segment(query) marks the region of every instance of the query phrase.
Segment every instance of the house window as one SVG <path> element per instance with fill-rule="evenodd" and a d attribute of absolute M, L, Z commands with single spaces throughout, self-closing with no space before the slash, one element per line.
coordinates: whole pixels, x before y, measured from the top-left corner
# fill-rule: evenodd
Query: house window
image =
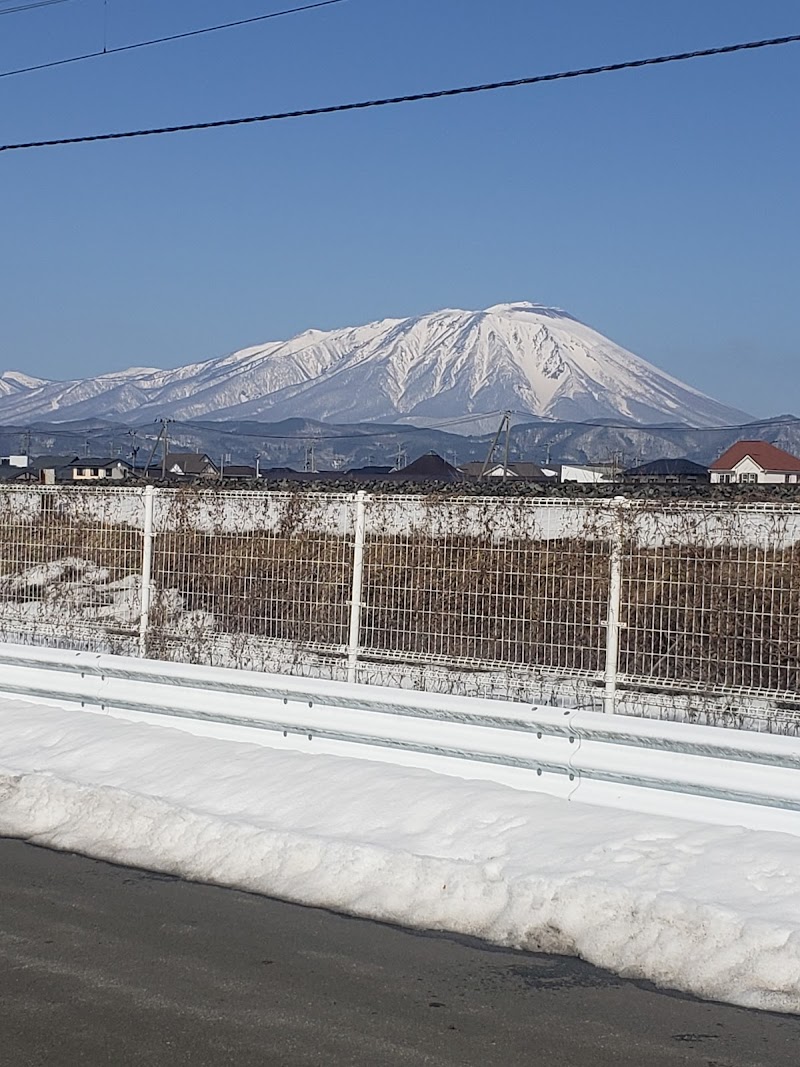
<path fill-rule="evenodd" d="M 729 473 L 722 473 L 719 477 L 719 482 L 723 484 L 730 484 L 735 482 L 736 478 L 735 474 Z"/>
<path fill-rule="evenodd" d="M 111 467 L 105 469 L 105 473 L 106 477 L 112 477 L 113 475 L 113 471 Z"/>
<path fill-rule="evenodd" d="M 752 472 L 741 473 L 740 480 L 743 484 L 748 484 L 757 483 L 758 479 L 758 473 Z"/>

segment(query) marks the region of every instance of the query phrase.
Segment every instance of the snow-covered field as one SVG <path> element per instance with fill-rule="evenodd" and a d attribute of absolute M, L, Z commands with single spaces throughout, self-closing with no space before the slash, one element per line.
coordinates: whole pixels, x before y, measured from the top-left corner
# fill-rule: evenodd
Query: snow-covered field
<path fill-rule="evenodd" d="M 575 955 L 616 972 L 715 999 L 770 1010 L 800 1013 L 800 842 L 793 836 L 597 808 L 482 781 L 441 776 L 429 771 L 328 755 L 301 754 L 53 707 L 4 700 L 0 705 L 0 832 L 47 845 L 405 925 L 465 933 L 503 945 Z"/>

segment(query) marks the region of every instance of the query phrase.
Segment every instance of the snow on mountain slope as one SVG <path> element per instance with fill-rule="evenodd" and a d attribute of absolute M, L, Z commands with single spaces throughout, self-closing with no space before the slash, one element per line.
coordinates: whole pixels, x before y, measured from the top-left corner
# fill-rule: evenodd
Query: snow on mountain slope
<path fill-rule="evenodd" d="M 18 371 L 11 370 L 0 374 L 0 397 L 19 396 L 46 384 L 46 380 L 30 376 Z"/>
<path fill-rule="evenodd" d="M 506 410 L 563 420 L 608 419 L 714 426 L 742 421 L 747 416 L 708 397 L 630 353 L 562 310 L 524 302 L 497 305 L 482 311 L 445 310 L 407 319 L 392 319 L 326 332 L 311 329 L 286 341 L 252 347 L 227 356 L 166 371 L 137 368 L 84 381 L 44 382 L 8 371 L 0 379 L 0 419 L 6 422 L 43 417 L 54 421 L 117 416 L 230 419 L 305 417 L 330 421 L 411 420 L 417 423 Z"/>

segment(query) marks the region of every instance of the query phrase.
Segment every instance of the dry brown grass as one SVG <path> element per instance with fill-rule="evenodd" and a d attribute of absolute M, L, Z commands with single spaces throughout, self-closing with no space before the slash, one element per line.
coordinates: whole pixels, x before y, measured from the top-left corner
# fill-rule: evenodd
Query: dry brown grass
<path fill-rule="evenodd" d="M 590 536 L 551 540 L 452 533 L 446 537 L 370 535 L 365 548 L 362 643 L 365 650 L 449 661 L 496 663 L 596 672 L 603 670 L 609 557 L 608 543 Z M 799 692 L 800 684 L 800 547 L 744 550 L 737 543 L 708 548 L 688 527 L 686 544 L 625 550 L 620 668 L 626 675 L 686 684 Z M 157 590 L 178 590 L 184 609 L 213 614 L 216 631 L 238 637 L 275 638 L 299 643 L 341 646 L 347 642 L 353 537 L 314 528 L 302 498 L 288 500 L 276 527 L 233 533 L 222 521 L 199 533 L 193 518 L 197 493 L 175 498 L 169 529 L 156 537 L 152 576 Z M 140 571 L 141 533 L 120 523 L 86 521 L 60 513 L 55 494 L 39 512 L 23 518 L 7 508 L 0 509 L 0 571 L 7 576 L 73 555 L 107 569 L 112 581 Z M 156 597 L 152 619 L 154 632 L 169 630 L 167 602 Z M 37 588 L 11 593 L 6 584 L 0 598 L 36 598 Z"/>

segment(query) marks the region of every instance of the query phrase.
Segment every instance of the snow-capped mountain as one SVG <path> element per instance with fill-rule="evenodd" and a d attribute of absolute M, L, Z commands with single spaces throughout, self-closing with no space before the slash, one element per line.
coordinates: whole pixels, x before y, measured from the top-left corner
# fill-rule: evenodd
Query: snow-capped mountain
<path fill-rule="evenodd" d="M 0 397 L 12 397 L 19 396 L 39 387 L 48 384 L 47 380 L 33 377 L 17 371 L 7 371 L 0 374 Z"/>
<path fill-rule="evenodd" d="M 386 320 L 327 332 L 309 330 L 286 341 L 269 342 L 220 358 L 168 370 L 140 368 L 73 382 L 41 381 L 13 371 L 0 375 L 0 420 L 8 424 L 37 419 L 60 421 L 97 417 L 135 421 L 164 417 L 179 419 L 244 419 L 302 417 L 333 421 L 412 421 L 418 424 L 506 410 L 548 418 L 571 420 L 616 419 L 715 426 L 744 421 L 745 415 L 706 396 L 617 345 L 562 310 L 523 302 L 497 305 L 482 311 L 443 310 L 412 318 Z"/>

